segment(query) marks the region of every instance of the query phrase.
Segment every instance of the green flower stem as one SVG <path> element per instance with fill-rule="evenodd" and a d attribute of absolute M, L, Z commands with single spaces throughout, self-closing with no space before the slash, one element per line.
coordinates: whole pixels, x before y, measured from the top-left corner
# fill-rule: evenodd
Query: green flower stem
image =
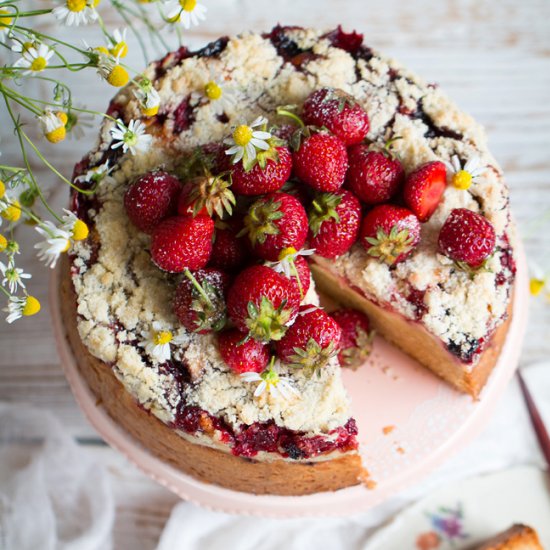
<path fill-rule="evenodd" d="M 285 107 L 277 107 L 276 111 L 278 115 L 287 117 L 291 119 L 297 123 L 301 128 L 305 127 L 305 125 L 301 118 L 299 117 L 294 113 L 289 110 L 284 108 Z"/>
<path fill-rule="evenodd" d="M 0 83 L 0 92 L 5 96 L 10 97 L 14 101 L 34 114 L 38 116 L 42 114 L 42 111 L 32 104 L 32 100 L 21 95 L 11 89 L 7 88 Z"/>
<path fill-rule="evenodd" d="M 23 31 L 29 34 L 29 35 L 39 37 L 37 38 L 48 40 L 55 43 L 60 44 L 77 52 L 86 56 L 86 57 L 90 57 L 91 55 L 89 51 L 83 49 L 73 45 L 58 38 L 46 34 L 30 28 L 24 27 L 18 25 L 13 28 L 19 31 Z"/>
<path fill-rule="evenodd" d="M 14 128 L 17 134 L 25 166 L 26 166 L 28 174 L 41 201 L 50 214 L 61 223 L 62 221 L 48 204 L 40 188 L 37 183 L 31 168 L 22 136 L 22 131 L 19 123 L 14 114 L 6 96 L 4 96 L 4 100 L 11 119 L 14 125 Z"/>
<path fill-rule="evenodd" d="M 210 299 L 189 269 L 185 267 L 184 275 L 190 280 L 194 287 L 200 295 L 211 308 L 214 307 Z"/>
<path fill-rule="evenodd" d="M 6 297 L 11 298 L 11 294 L 2 286 L 0 286 L 0 290 L 4 293 Z"/>

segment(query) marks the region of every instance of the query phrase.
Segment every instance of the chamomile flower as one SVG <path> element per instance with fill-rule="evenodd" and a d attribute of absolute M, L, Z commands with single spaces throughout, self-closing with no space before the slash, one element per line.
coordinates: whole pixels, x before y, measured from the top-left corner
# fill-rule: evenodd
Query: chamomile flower
<path fill-rule="evenodd" d="M 109 50 L 113 57 L 118 58 L 123 58 L 127 56 L 128 50 L 128 46 L 126 40 L 127 29 L 120 30 L 118 29 L 114 29 L 112 38 L 106 43 Z"/>
<path fill-rule="evenodd" d="M 152 330 L 142 332 L 142 336 L 144 339 L 140 344 L 151 358 L 161 364 L 171 359 L 171 345 L 181 345 L 184 341 L 182 337 L 176 335 L 172 332 L 164 328 L 159 322 L 155 321 L 152 325 Z"/>
<path fill-rule="evenodd" d="M 138 88 L 134 91 L 134 95 L 140 103 L 141 110 L 144 115 L 149 117 L 154 116 L 158 113 L 160 104 L 160 97 L 157 91 L 149 80 L 140 83 Z"/>
<path fill-rule="evenodd" d="M 56 227 L 51 221 L 46 221 L 35 227 L 36 231 L 45 239 L 41 242 L 36 244 L 34 248 L 38 250 L 38 258 L 45 263 L 47 267 L 54 268 L 60 255 L 68 250 L 70 246 L 70 240 L 71 234 L 64 229 Z"/>
<path fill-rule="evenodd" d="M 23 316 L 31 316 L 37 314 L 41 308 L 40 302 L 33 296 L 28 295 L 25 297 L 10 296 L 8 303 L 8 307 L 3 310 L 8 313 L 6 320 L 10 324 Z"/>
<path fill-rule="evenodd" d="M 529 283 L 529 287 L 531 295 L 535 297 L 539 296 L 545 289 L 549 290 L 548 283 L 549 285 L 550 279 L 549 274 L 544 272 L 540 266 L 532 261 L 530 261 L 529 264 L 530 279 Z"/>
<path fill-rule="evenodd" d="M 30 279 L 32 274 L 24 273 L 23 269 L 15 267 L 11 260 L 7 265 L 0 261 L 0 271 L 3 277 L 2 285 L 8 287 L 10 293 L 13 294 L 18 291 L 18 287 L 25 288 L 24 279 Z"/>
<path fill-rule="evenodd" d="M 467 190 L 486 170 L 486 166 L 483 166 L 478 156 L 471 157 L 463 166 L 457 155 L 453 155 L 450 163 L 446 163 L 451 172 L 451 183 L 456 189 Z"/>
<path fill-rule="evenodd" d="M 70 237 L 73 241 L 79 241 L 83 240 L 87 238 L 89 233 L 89 229 L 87 225 L 84 221 L 80 219 L 72 212 L 66 209 L 62 210 L 66 213 L 62 218 L 61 230 L 69 233 Z"/>
<path fill-rule="evenodd" d="M 283 249 L 279 255 L 279 260 L 275 262 L 269 262 L 270 267 L 277 272 L 282 273 L 287 277 L 296 276 L 295 271 L 294 263 L 298 256 L 309 256 L 315 254 L 315 249 L 305 249 L 297 251 L 294 247 L 288 247 Z"/>
<path fill-rule="evenodd" d="M 54 144 L 64 140 L 66 136 L 66 129 L 65 125 L 67 121 L 67 117 L 66 113 L 59 112 L 55 112 L 48 110 L 38 117 L 38 119 L 42 126 L 43 133 L 47 140 Z"/>
<path fill-rule="evenodd" d="M 8 241 L 6 237 L 2 234 L 0 234 L 0 252 L 4 252 L 7 249 L 8 245 Z"/>
<path fill-rule="evenodd" d="M 37 43 L 29 41 L 23 42 L 22 43 L 19 39 L 13 38 L 12 41 L 11 51 L 15 52 L 16 53 L 22 53 L 27 51 L 32 47 L 37 47 Z"/>
<path fill-rule="evenodd" d="M 278 362 L 274 362 L 272 358 L 271 365 L 261 373 L 251 372 L 247 372 L 240 375 L 241 379 L 248 383 L 256 383 L 258 384 L 254 392 L 254 397 L 259 397 L 266 392 L 273 397 L 277 399 L 281 398 L 287 400 L 293 397 L 299 397 L 299 393 L 292 385 L 287 377 L 279 376 L 279 367 Z"/>
<path fill-rule="evenodd" d="M 74 179 L 74 182 L 78 184 L 83 183 L 97 183 L 103 179 L 111 170 L 109 167 L 109 161 L 106 161 L 105 163 L 89 169 L 84 173 Z"/>
<path fill-rule="evenodd" d="M 40 44 L 38 45 L 33 45 L 26 49 L 23 48 L 22 55 L 14 64 L 14 67 L 22 68 L 25 69 L 22 74 L 25 75 L 42 72 L 47 67 L 49 59 L 53 56 L 54 50 L 45 44 Z"/>
<path fill-rule="evenodd" d="M 95 50 L 98 55 L 98 74 L 103 78 L 111 85 L 115 87 L 121 87 L 126 85 L 129 80 L 129 75 L 126 69 L 120 65 L 118 57 L 114 57 L 110 55 L 105 55 L 96 48 Z"/>
<path fill-rule="evenodd" d="M 0 226 L 2 219 L 4 219 L 9 222 L 15 223 L 20 219 L 22 211 L 21 206 L 19 200 L 11 196 L 11 195 L 6 189 L 0 198 Z"/>
<path fill-rule="evenodd" d="M 0 9 L 0 41 L 3 41 L 9 33 L 9 29 L 13 21 L 12 12 L 6 9 Z"/>
<path fill-rule="evenodd" d="M 166 19 L 171 23 L 181 22 L 185 29 L 189 29 L 193 26 L 198 26 L 201 20 L 205 20 L 205 15 L 207 11 L 207 8 L 196 0 L 172 0 L 166 3 Z"/>
<path fill-rule="evenodd" d="M 221 75 L 217 74 L 211 69 L 208 80 L 203 86 L 202 95 L 207 98 L 215 114 L 219 115 L 234 107 L 237 101 L 237 95 L 236 90 L 229 82 L 225 81 Z"/>
<path fill-rule="evenodd" d="M 110 132 L 113 139 L 113 142 L 111 146 L 112 149 L 123 148 L 123 152 L 127 152 L 128 150 L 135 155 L 137 151 L 145 151 L 150 145 L 153 137 L 145 132 L 145 125 L 140 120 L 131 120 L 127 127 L 122 120 L 118 118 L 116 127 L 111 128 Z"/>
<path fill-rule="evenodd" d="M 242 158 L 244 163 L 252 161 L 257 157 L 257 150 L 269 150 L 269 145 L 266 140 L 272 139 L 272 135 L 268 132 L 263 130 L 255 130 L 255 128 L 261 127 L 267 124 L 267 120 L 264 116 L 259 116 L 249 125 L 245 124 L 241 124 L 235 127 L 231 137 L 225 139 L 224 144 L 232 146 L 224 152 L 228 155 L 233 155 L 232 162 L 236 165 Z"/>
<path fill-rule="evenodd" d="M 52 12 L 54 16 L 68 26 L 73 26 L 85 25 L 98 19 L 98 14 L 95 8 L 99 4 L 100 0 L 67 0 L 60 6 L 54 8 Z"/>

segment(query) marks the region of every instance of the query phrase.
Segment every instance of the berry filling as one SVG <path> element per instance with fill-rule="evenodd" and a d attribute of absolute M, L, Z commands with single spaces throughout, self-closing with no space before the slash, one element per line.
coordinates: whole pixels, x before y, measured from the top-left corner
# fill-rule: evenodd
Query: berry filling
<path fill-rule="evenodd" d="M 353 418 L 349 419 L 346 424 L 331 431 L 326 435 L 309 436 L 302 432 L 291 430 L 277 426 L 274 422 L 257 422 L 248 426 L 244 425 L 236 432 L 222 420 L 195 406 L 185 406 L 179 411 L 173 427 L 194 435 L 198 434 L 217 435 L 220 441 L 230 446 L 233 455 L 249 458 L 253 458 L 260 452 L 275 453 L 285 458 L 298 459 L 309 459 L 336 451 L 344 453 L 358 449 L 356 422 Z"/>

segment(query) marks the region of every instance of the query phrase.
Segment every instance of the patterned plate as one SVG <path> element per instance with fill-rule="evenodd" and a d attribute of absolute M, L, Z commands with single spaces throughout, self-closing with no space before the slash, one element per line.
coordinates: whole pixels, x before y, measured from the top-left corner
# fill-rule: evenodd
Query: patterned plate
<path fill-rule="evenodd" d="M 373 354 L 367 363 L 356 372 L 344 371 L 344 381 L 352 397 L 354 415 L 358 423 L 364 461 L 377 487 L 370 489 L 358 486 L 335 492 L 298 497 L 256 496 L 202 483 L 154 457 L 114 423 L 94 398 L 80 376 L 73 356 L 65 339 L 57 303 L 52 304 L 52 313 L 57 343 L 64 370 L 76 398 L 91 423 L 106 441 L 125 455 L 147 474 L 183 498 L 214 510 L 251 515 L 278 517 L 321 516 L 346 516 L 365 511 L 427 475 L 444 460 L 476 436 L 483 428 L 516 368 L 527 320 L 528 292 L 526 259 L 520 250 L 514 305 L 514 314 L 500 359 L 478 401 L 451 388 L 413 360 L 381 339 L 375 339 Z M 57 271 L 51 282 L 51 300 L 57 299 Z"/>
<path fill-rule="evenodd" d="M 520 467 L 488 475 L 475 477 L 468 480 L 456 482 L 422 499 L 400 514 L 389 524 L 374 535 L 364 550 L 384 550 L 398 548 L 402 550 L 459 550 L 471 548 L 516 523 L 525 523 L 536 529 L 542 544 L 550 549 L 550 478 L 547 473 L 534 467 Z"/>

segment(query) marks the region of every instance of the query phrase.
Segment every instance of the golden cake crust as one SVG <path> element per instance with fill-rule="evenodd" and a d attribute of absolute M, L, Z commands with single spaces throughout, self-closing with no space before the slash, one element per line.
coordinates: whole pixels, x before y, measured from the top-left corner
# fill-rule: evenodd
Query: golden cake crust
<path fill-rule="evenodd" d="M 60 288 L 60 307 L 68 341 L 71 347 L 80 372 L 97 399 L 97 406 L 102 406 L 113 420 L 156 456 L 180 470 L 202 481 L 219 485 L 234 490 L 258 494 L 291 495 L 305 495 L 325 491 L 332 491 L 358 484 L 365 475 L 359 454 L 346 454 L 330 460 L 306 462 L 291 462 L 280 459 L 269 461 L 259 461 L 235 456 L 229 453 L 188 441 L 139 405 L 116 377 L 108 364 L 92 355 L 82 341 L 76 327 L 76 298 L 70 276 L 68 263 L 63 261 Z"/>

